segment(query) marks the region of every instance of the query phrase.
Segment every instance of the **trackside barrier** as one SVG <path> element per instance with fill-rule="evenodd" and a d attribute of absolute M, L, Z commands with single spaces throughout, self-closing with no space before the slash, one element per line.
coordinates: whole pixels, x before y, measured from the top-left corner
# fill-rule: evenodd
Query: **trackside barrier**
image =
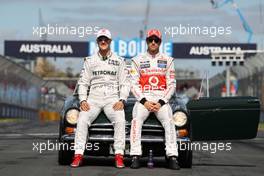
<path fill-rule="evenodd" d="M 0 119 L 11 118 L 19 118 L 32 120 L 37 118 L 36 117 L 38 116 L 38 111 L 35 109 L 28 108 L 22 107 L 15 105 L 8 104 L 4 103 L 0 103 Z"/>
<path fill-rule="evenodd" d="M 39 119 L 43 121 L 55 121 L 59 119 L 59 112 L 63 105 L 64 99 L 60 97 L 67 97 L 67 93 L 71 93 L 68 88 L 64 83 L 48 81 L 44 81 L 42 78 L 31 72 L 21 65 L 14 61 L 21 61 L 21 59 L 7 57 L 0 55 L 0 119 L 12 118 L 27 119 L 34 120 Z M 41 92 L 42 88 L 47 88 L 49 94 L 44 94 Z"/>

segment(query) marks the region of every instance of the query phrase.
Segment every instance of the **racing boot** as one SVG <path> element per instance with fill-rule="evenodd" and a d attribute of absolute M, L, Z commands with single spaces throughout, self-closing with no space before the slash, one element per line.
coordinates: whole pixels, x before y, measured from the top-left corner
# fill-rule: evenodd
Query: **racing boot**
<path fill-rule="evenodd" d="M 115 167 L 118 168 L 124 168 L 125 166 L 123 160 L 124 160 L 123 155 L 119 154 L 116 154 L 115 157 Z"/>
<path fill-rule="evenodd" d="M 136 155 L 132 157 L 132 163 L 130 167 L 133 169 L 137 169 L 141 167 L 140 166 L 139 156 L 136 156 Z"/>
<path fill-rule="evenodd" d="M 83 157 L 83 155 L 79 154 L 75 154 L 73 160 L 72 164 L 71 162 L 71 167 L 76 168 L 82 165 Z"/>
<path fill-rule="evenodd" d="M 178 165 L 177 158 L 174 156 L 170 156 L 168 160 L 168 165 L 170 169 L 175 170 L 180 170 L 180 166 Z"/>

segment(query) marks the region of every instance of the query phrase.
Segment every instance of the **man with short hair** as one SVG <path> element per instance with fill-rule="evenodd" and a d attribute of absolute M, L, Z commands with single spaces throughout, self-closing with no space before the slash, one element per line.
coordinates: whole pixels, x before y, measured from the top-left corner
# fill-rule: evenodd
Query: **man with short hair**
<path fill-rule="evenodd" d="M 141 143 L 141 130 L 144 122 L 152 111 L 156 116 L 161 123 L 165 130 L 165 136 L 166 154 L 169 160 L 169 168 L 177 170 L 180 168 L 177 162 L 178 151 L 177 149 L 175 125 L 173 124 L 172 117 L 172 110 L 168 102 L 174 93 L 176 85 L 175 74 L 173 59 L 164 54 L 159 52 L 159 48 L 162 40 L 162 36 L 160 30 L 152 29 L 147 32 L 146 42 L 148 47 L 147 52 L 132 59 L 132 66 L 131 70 L 132 84 L 131 90 L 137 100 L 134 106 L 132 115 L 133 119 L 131 123 L 130 143 L 131 147 L 130 154 L 132 157 L 132 163 L 131 168 L 136 169 L 140 167 L 139 158 L 142 154 Z"/>
<path fill-rule="evenodd" d="M 98 30 L 96 41 L 100 50 L 90 57 L 85 58 L 84 67 L 78 84 L 79 86 L 78 91 L 80 103 L 80 109 L 81 111 L 79 115 L 75 137 L 75 153 L 73 161 L 71 165 L 73 167 L 78 167 L 82 164 L 83 156 L 85 149 L 86 140 L 88 132 L 88 128 L 101 112 L 103 110 L 107 117 L 112 123 L 114 127 L 114 140 L 115 162 L 115 166 L 118 168 L 124 168 L 123 158 L 125 146 L 125 121 L 124 104 L 129 94 L 129 88 L 127 80 L 127 72 L 125 60 L 118 56 L 110 50 L 111 38 L 111 34 L 109 30 L 105 29 Z"/>

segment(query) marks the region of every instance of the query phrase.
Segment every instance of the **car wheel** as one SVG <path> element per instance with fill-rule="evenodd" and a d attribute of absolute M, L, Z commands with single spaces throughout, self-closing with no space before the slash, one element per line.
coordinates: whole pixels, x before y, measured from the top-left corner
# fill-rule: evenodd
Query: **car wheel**
<path fill-rule="evenodd" d="M 168 164 L 169 159 L 167 155 L 165 155 L 165 160 Z"/>
<path fill-rule="evenodd" d="M 72 161 L 74 153 L 73 151 L 65 149 L 64 150 L 60 148 L 60 149 L 58 153 L 58 163 L 61 165 L 70 165 Z"/>
<path fill-rule="evenodd" d="M 180 150 L 179 152 L 178 161 L 181 168 L 191 168 L 192 166 L 192 150 L 185 149 L 187 150 Z"/>

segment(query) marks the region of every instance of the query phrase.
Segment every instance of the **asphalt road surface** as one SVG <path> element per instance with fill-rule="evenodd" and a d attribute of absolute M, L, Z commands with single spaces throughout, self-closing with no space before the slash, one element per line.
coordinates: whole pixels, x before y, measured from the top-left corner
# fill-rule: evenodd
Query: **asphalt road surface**
<path fill-rule="evenodd" d="M 113 157 L 105 158 L 93 158 L 89 157 L 85 158 L 85 165 L 79 168 L 73 169 L 68 166 L 60 166 L 57 162 L 57 151 L 41 151 L 37 150 L 37 143 L 56 142 L 58 129 L 58 123 L 37 123 L 21 122 L 19 123 L 0 123 L 0 175 L 7 176 L 19 176 L 23 175 L 28 176 L 83 176 L 115 176 L 119 175 L 126 176 L 160 175 L 164 176 L 173 175 L 186 176 L 190 175 L 205 176 L 230 175 L 234 176 L 263 175 L 264 171 L 264 137 L 263 132 L 260 132 L 257 138 L 250 140 L 231 141 L 232 143 L 232 149 L 229 151 L 218 151 L 214 154 L 207 151 L 194 151 L 193 164 L 193 169 L 182 169 L 178 171 L 175 171 L 165 168 L 166 164 L 163 158 L 155 158 L 155 166 L 152 170 L 145 167 L 145 166 L 137 170 L 133 170 L 128 167 L 124 169 L 117 169 L 113 167 Z M 131 159 L 126 159 L 126 164 L 129 165 Z M 143 160 L 141 164 L 146 165 L 146 160 Z"/>

